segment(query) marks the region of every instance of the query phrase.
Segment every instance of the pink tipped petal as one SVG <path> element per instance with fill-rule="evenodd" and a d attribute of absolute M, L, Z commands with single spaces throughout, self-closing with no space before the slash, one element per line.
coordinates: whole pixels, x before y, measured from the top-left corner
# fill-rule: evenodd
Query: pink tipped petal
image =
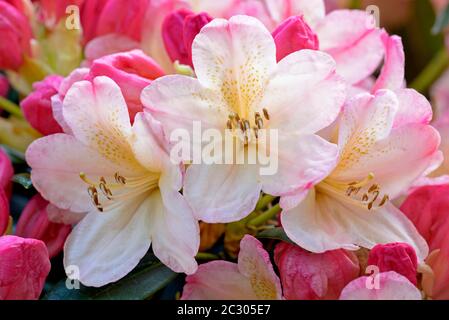
<path fill-rule="evenodd" d="M 190 166 L 187 170 L 184 187 L 184 195 L 192 208 L 197 219 L 210 223 L 226 223 L 240 220 L 248 215 L 255 207 L 260 195 L 261 185 L 258 181 L 259 169 L 258 165 L 240 165 L 212 164 L 210 165 L 202 164 Z"/>
<path fill-rule="evenodd" d="M 380 89 L 385 89 L 396 90 L 401 89 L 404 85 L 405 61 L 405 57 L 404 50 L 401 37 L 395 36 L 389 36 L 385 32 L 382 36 L 385 49 L 385 61 L 381 73 L 374 86 L 371 92 L 375 92 Z"/>
<path fill-rule="evenodd" d="M 217 89 L 240 85 L 245 86 L 251 81 L 251 87 L 257 91 L 262 88 L 270 73 L 276 66 L 276 50 L 274 41 L 270 33 L 259 20 L 248 16 L 233 16 L 229 21 L 222 19 L 215 19 L 203 28 L 194 41 L 192 47 L 193 63 L 198 80 L 206 87 Z M 258 97 L 248 92 L 241 95 L 251 102 Z M 246 68 L 238 69 L 249 62 L 253 69 Z M 237 84 L 233 84 L 232 80 L 236 80 Z M 226 100 L 232 100 L 231 95 Z"/>
<path fill-rule="evenodd" d="M 256 300 L 257 297 L 252 288 L 250 281 L 238 271 L 237 264 L 226 261 L 214 261 L 199 266 L 196 273 L 187 277 L 181 300 Z"/>
<path fill-rule="evenodd" d="M 294 209 L 282 212 L 281 218 L 282 224 L 289 238 L 302 247 L 307 250 L 318 253 L 341 248 L 355 251 L 359 247 L 371 248 L 379 243 L 404 242 L 413 246 L 421 262 L 426 257 L 428 252 L 427 244 L 410 221 L 399 210 L 389 203 L 382 207 L 369 211 L 364 207 L 349 202 L 344 194 L 331 196 L 312 190 L 307 197 L 299 206 Z"/>
<path fill-rule="evenodd" d="M 280 281 L 273 269 L 269 255 L 262 245 L 263 244 L 251 235 L 247 235 L 240 241 L 240 250 L 238 258 L 238 268 L 241 274 L 250 279 L 253 290 L 258 299 L 269 300 L 277 300 L 282 299 L 282 291 Z"/>
<path fill-rule="evenodd" d="M 73 230 L 66 242 L 64 252 L 64 265 L 66 269 L 71 266 L 78 266 L 81 283 L 87 286 L 99 287 L 118 280 L 130 272 L 147 252 L 150 246 L 151 212 L 154 210 L 154 201 L 144 195 L 138 199 L 134 198 L 124 202 L 119 206 L 103 214 L 95 210 L 89 213 Z"/>
<path fill-rule="evenodd" d="M 379 289 L 373 288 L 369 285 L 374 285 L 373 281 L 375 280 L 367 276 L 361 277 L 348 284 L 344 289 L 340 297 L 340 300 L 421 300 L 422 298 L 420 291 L 406 278 L 393 271 L 381 273 L 377 275 L 379 280 Z"/>
<path fill-rule="evenodd" d="M 50 203 L 47 206 L 46 210 L 48 215 L 48 219 L 52 222 L 57 224 L 61 224 L 72 225 L 79 223 L 86 215 L 86 213 L 80 213 L 74 212 L 67 210 L 61 209 Z"/>
<path fill-rule="evenodd" d="M 82 144 L 72 136 L 61 134 L 55 134 L 35 141 L 28 149 L 26 155 L 27 162 L 32 169 L 31 176 L 34 186 L 42 195 L 47 200 L 61 208 L 76 212 L 88 212 L 94 207 L 87 191 L 88 186 L 80 177 L 80 173 L 85 173 L 89 178 L 98 180 L 101 176 L 105 176 L 109 175 L 113 179 L 115 172 L 121 172 L 122 169 L 100 155 L 94 150 Z"/>
<path fill-rule="evenodd" d="M 330 173 L 337 163 L 338 153 L 338 149 L 336 145 L 328 142 L 317 135 L 280 134 L 278 141 L 278 148 L 271 153 L 271 161 L 276 161 L 278 165 L 277 169 L 270 175 L 261 175 L 260 179 L 263 184 L 263 192 L 274 195 L 298 194 L 305 187 L 314 185 L 324 179 Z"/>
<path fill-rule="evenodd" d="M 166 265 L 176 272 L 191 274 L 195 273 L 198 266 L 195 257 L 198 251 L 200 242 L 199 232 L 199 226 L 197 222 L 194 218 L 191 210 L 184 198 L 180 193 L 166 186 L 159 191 L 153 191 L 150 197 L 151 207 L 148 208 L 151 214 L 151 227 L 150 232 L 154 254 Z"/>
<path fill-rule="evenodd" d="M 265 96 L 260 105 L 267 108 L 270 114 L 270 127 L 305 133 L 314 133 L 328 126 L 335 120 L 339 113 L 346 97 L 346 87 L 344 83 L 335 73 L 335 62 L 328 54 L 310 50 L 302 50 L 287 56 L 279 62 L 276 73 L 272 77 L 267 87 Z"/>
<path fill-rule="evenodd" d="M 327 52 L 333 56 L 337 63 L 337 72 L 347 80 L 350 84 L 355 84 L 368 77 L 374 72 L 380 63 L 384 54 L 384 49 L 381 30 L 372 28 L 370 21 L 370 17 L 365 11 L 349 10 L 336 10 L 327 15 L 318 25 L 316 29 L 320 43 L 320 50 Z"/>
<path fill-rule="evenodd" d="M 395 92 L 398 98 L 399 106 L 396 116 L 395 115 L 394 127 L 398 127 L 404 125 L 414 123 L 429 124 L 433 116 L 432 107 L 427 98 L 418 92 L 412 89 L 402 89 Z"/>
<path fill-rule="evenodd" d="M 266 0 L 265 2 L 268 9 L 270 15 L 274 21 L 278 24 L 288 17 L 296 15 L 304 15 L 305 20 L 313 27 L 325 16 L 325 2 L 322 0 L 287 0 L 283 1 L 275 0 Z"/>

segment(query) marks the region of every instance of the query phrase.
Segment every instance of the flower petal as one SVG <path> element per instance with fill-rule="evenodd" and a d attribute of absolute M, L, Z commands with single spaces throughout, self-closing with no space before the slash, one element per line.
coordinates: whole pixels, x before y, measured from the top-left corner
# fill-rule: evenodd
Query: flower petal
<path fill-rule="evenodd" d="M 421 300 L 422 298 L 420 291 L 409 281 L 404 276 L 400 275 L 393 271 L 382 273 L 377 275 L 379 282 L 379 288 L 369 288 L 375 280 L 371 277 L 367 276 L 361 277 L 351 282 L 344 288 L 340 297 L 340 300 Z"/>
<path fill-rule="evenodd" d="M 81 81 L 74 84 L 66 94 L 63 104 L 63 113 L 64 119 L 70 127 L 75 137 L 83 143 L 92 147 L 109 160 L 121 166 L 132 170 L 141 169 L 139 164 L 135 160 L 130 146 L 128 140 L 131 135 L 131 125 L 127 106 L 120 89 L 114 81 L 106 77 L 95 77 L 92 82 L 86 81 Z"/>
<path fill-rule="evenodd" d="M 152 248 L 156 256 L 166 265 L 176 272 L 183 272 L 187 274 L 193 274 L 197 269 L 197 263 L 195 257 L 198 251 L 200 242 L 199 232 L 199 226 L 193 215 L 192 211 L 183 197 L 178 191 L 171 190 L 167 184 L 162 184 L 161 191 L 153 191 L 150 197 L 151 205 L 151 230 Z"/>
<path fill-rule="evenodd" d="M 190 77 L 177 75 L 172 75 L 159 78 L 154 81 L 146 88 L 142 92 L 141 99 L 146 111 L 150 112 L 154 118 L 162 123 L 164 128 L 169 136 L 177 129 L 184 129 L 192 135 L 194 121 L 201 121 L 201 126 L 203 129 L 212 128 L 226 128 L 226 123 L 228 115 L 224 102 L 219 100 L 216 93 L 208 89 L 203 88 L 197 80 Z"/>
<path fill-rule="evenodd" d="M 412 89 L 403 89 L 395 91 L 399 103 L 399 107 L 395 117 L 394 127 L 398 127 L 404 125 L 414 123 L 429 124 L 432 119 L 433 114 L 431 105 L 425 96 L 416 91 Z"/>
<path fill-rule="evenodd" d="M 210 223 L 224 223 L 237 221 L 247 216 L 255 207 L 260 195 L 261 185 L 258 181 L 259 170 L 259 166 L 255 165 L 236 165 L 218 164 L 212 165 L 200 164 L 191 166 L 187 169 L 184 187 L 184 195 L 191 206 L 197 219 Z"/>
<path fill-rule="evenodd" d="M 276 172 L 271 175 L 261 175 L 260 178 L 263 184 L 263 191 L 268 194 L 275 195 L 285 195 L 294 192 L 295 194 L 302 189 L 311 187 L 328 176 L 337 163 L 338 153 L 338 149 L 336 145 L 328 142 L 322 138 L 316 135 L 284 134 L 280 133 L 278 141 L 278 147 L 270 155 L 271 160 L 278 163 Z"/>
<path fill-rule="evenodd" d="M 227 101 L 231 106 L 236 100 L 245 101 L 249 104 L 256 102 L 271 72 L 276 67 L 276 50 L 274 41 L 270 33 L 260 21 L 255 18 L 241 15 L 231 17 L 229 21 L 222 19 L 215 19 L 204 27 L 196 37 L 192 45 L 193 62 L 198 80 L 205 86 L 212 89 L 222 90 Z M 240 97 L 234 95 L 238 90 Z"/>
<path fill-rule="evenodd" d="M 335 10 L 320 21 L 315 30 L 318 35 L 320 43 L 320 50 L 324 51 L 332 55 L 337 63 L 337 72 L 347 80 L 350 84 L 355 84 L 368 77 L 374 72 L 380 63 L 384 54 L 384 48 L 382 40 L 382 30 L 373 28 L 371 24 L 371 16 L 367 15 L 365 11 L 355 10 Z"/>
<path fill-rule="evenodd" d="M 214 261 L 200 265 L 196 273 L 187 277 L 181 300 L 256 300 L 257 298 L 248 279 L 241 274 L 238 269 L 237 264 L 226 261 Z"/>
<path fill-rule="evenodd" d="M 80 143 L 75 137 L 64 134 L 55 134 L 35 141 L 28 149 L 26 155 L 27 162 L 32 169 L 31 174 L 31 178 L 34 186 L 41 194 L 44 198 L 59 207 L 59 208 L 81 213 L 89 211 L 94 207 L 87 191 L 88 186 L 80 177 L 80 173 L 84 173 L 91 179 L 99 180 L 101 176 L 105 177 L 109 176 L 113 179 L 115 172 L 122 172 L 121 168 L 104 157 L 94 150 Z"/>
<path fill-rule="evenodd" d="M 269 255 L 262 245 L 263 244 L 251 235 L 245 235 L 240 244 L 240 250 L 238 258 L 238 268 L 241 274 L 250 279 L 252 288 L 258 299 L 271 300 L 282 299 L 282 291 L 280 281 L 273 269 Z"/>
<path fill-rule="evenodd" d="M 420 262 L 426 257 L 428 252 L 427 244 L 410 221 L 395 207 L 389 203 L 384 206 L 370 211 L 366 208 L 350 202 L 351 200 L 343 194 L 332 196 L 319 192 L 313 189 L 302 203 L 294 209 L 282 212 L 281 218 L 282 224 L 289 238 L 305 249 L 317 253 L 342 248 L 349 250 L 355 250 L 359 247 L 371 248 L 375 245 L 381 243 L 404 242 L 413 246 Z"/>
<path fill-rule="evenodd" d="M 328 126 L 335 120 L 339 113 L 346 97 L 346 87 L 342 80 L 335 73 L 335 62 L 329 54 L 311 50 L 302 50 L 291 54 L 280 61 L 274 74 L 270 80 L 261 104 L 261 108 L 267 108 L 270 114 L 269 127 L 307 133 L 314 133 Z"/>
<path fill-rule="evenodd" d="M 145 199 L 146 195 L 131 199 L 104 214 L 93 211 L 86 216 L 73 230 L 66 242 L 64 252 L 64 265 L 66 269 L 70 266 L 77 266 L 79 270 L 80 282 L 87 286 L 100 287 L 109 283 L 119 280 L 132 270 L 146 253 L 150 247 L 151 213 L 153 209 L 154 202 L 151 197 Z"/>

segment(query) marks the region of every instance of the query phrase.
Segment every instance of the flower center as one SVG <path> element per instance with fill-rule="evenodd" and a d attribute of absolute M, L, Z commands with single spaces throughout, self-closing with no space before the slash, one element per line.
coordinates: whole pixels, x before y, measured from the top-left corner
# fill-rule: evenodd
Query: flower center
<path fill-rule="evenodd" d="M 336 193 L 340 194 L 344 192 L 345 196 L 351 199 L 360 203 L 361 202 L 363 206 L 367 206 L 368 210 L 371 210 L 374 206 L 378 207 L 382 207 L 389 200 L 389 196 L 386 194 L 381 194 L 381 187 L 377 184 L 370 184 L 374 178 L 374 173 L 369 173 L 367 177 L 359 181 L 355 181 L 348 183 L 335 180 L 331 178 L 326 179 L 317 186 L 322 191 L 335 194 Z"/>
<path fill-rule="evenodd" d="M 254 118 L 252 122 L 247 119 L 240 117 L 236 112 L 231 112 L 228 117 L 227 125 L 227 129 L 232 130 L 235 135 L 239 136 L 245 145 L 247 145 L 254 139 L 257 141 L 259 137 L 259 130 L 263 129 L 265 124 L 263 120 L 269 121 L 270 117 L 268 111 L 264 107 L 263 112 L 263 118 L 259 112 L 254 112 Z"/>
<path fill-rule="evenodd" d="M 80 175 L 81 180 L 88 185 L 87 191 L 93 203 L 99 212 L 102 212 L 110 210 L 114 208 L 122 201 L 126 200 L 157 188 L 158 184 L 158 177 L 154 174 L 149 173 L 149 174 L 138 177 L 126 178 L 121 175 L 118 172 L 114 174 L 114 182 L 108 182 L 104 177 L 100 177 L 99 181 L 95 182 L 88 178 L 85 173 L 81 172 Z"/>

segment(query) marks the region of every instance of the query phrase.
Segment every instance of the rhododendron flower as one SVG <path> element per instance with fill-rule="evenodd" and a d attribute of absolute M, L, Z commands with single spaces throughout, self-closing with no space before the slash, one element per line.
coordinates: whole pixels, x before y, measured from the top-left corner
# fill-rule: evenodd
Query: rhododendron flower
<path fill-rule="evenodd" d="M 0 300 L 34 300 L 38 299 L 44 286 L 45 280 L 49 272 L 51 267 L 47 251 L 45 244 L 41 241 L 33 239 L 25 239 L 14 236 L 0 236 Z"/>
<path fill-rule="evenodd" d="M 15 235 L 25 238 L 31 238 L 43 241 L 47 246 L 49 257 L 52 258 L 61 252 L 63 248 L 66 239 L 72 229 L 70 225 L 60 224 L 54 223 L 49 220 L 47 209 L 49 203 L 38 194 L 30 200 L 24 209 L 17 224 Z"/>
<path fill-rule="evenodd" d="M 338 299 L 343 288 L 351 281 L 358 277 L 360 269 L 358 260 L 354 253 L 340 249 L 319 254 L 311 253 L 297 246 L 282 242 L 277 245 L 275 249 L 275 261 L 280 273 L 284 297 L 289 300 L 308 300 L 331 299 Z"/>
<path fill-rule="evenodd" d="M 335 63 L 329 55 L 316 51 L 302 50 L 288 56 L 277 64 L 274 40 L 266 28 L 256 19 L 246 16 L 234 16 L 230 20 L 216 19 L 204 27 L 194 40 L 192 48 L 193 62 L 198 79 L 179 75 L 168 76 L 157 79 L 142 92 L 142 101 L 148 112 L 161 121 L 169 136 L 177 129 L 184 129 L 192 136 L 194 121 L 200 121 L 203 128 L 217 129 L 222 138 L 230 131 L 237 146 L 237 153 L 257 154 L 257 150 L 270 150 L 268 141 L 258 137 L 259 130 L 277 131 L 278 137 L 278 150 L 272 152 L 269 156 L 278 160 L 278 169 L 275 175 L 260 175 L 260 164 L 220 164 L 194 164 L 187 169 L 184 194 L 194 210 L 196 217 L 207 222 L 228 222 L 240 220 L 253 210 L 262 190 L 268 194 L 277 195 L 300 192 L 307 186 L 313 185 L 325 177 L 334 166 L 337 153 L 336 146 L 314 134 L 332 123 L 338 115 L 345 97 L 345 85 L 335 73 Z"/>
<path fill-rule="evenodd" d="M 426 240 L 429 246 L 431 252 L 425 262 L 432 268 L 433 274 L 423 274 L 423 287 L 427 294 L 433 299 L 449 299 L 449 205 L 449 185 L 435 185 L 429 186 L 421 187 L 412 192 L 402 204 L 401 209 L 414 224 L 420 233 Z"/>
<path fill-rule="evenodd" d="M 25 98 L 21 103 L 21 108 L 27 121 L 31 124 L 31 126 L 43 135 L 47 135 L 62 132 L 62 129 L 55 119 L 54 119 L 51 102 L 51 98 L 58 92 L 61 82 L 64 78 L 56 75 L 52 75 L 47 77 L 42 81 L 34 83 L 33 86 L 34 91 Z"/>
<path fill-rule="evenodd" d="M 410 245 L 403 243 L 392 243 L 390 244 L 380 244 L 373 247 L 369 254 L 368 261 L 368 265 L 377 266 L 380 272 L 394 271 L 402 275 L 415 285 L 417 285 L 417 275 L 418 263 L 415 251 Z"/>
<path fill-rule="evenodd" d="M 1 147 L 0 150 L 0 190 L 4 190 L 9 197 L 11 194 L 12 183 L 11 180 L 14 174 L 14 170 L 10 159 L 3 149 Z"/>
<path fill-rule="evenodd" d="M 5 233 L 8 228 L 9 222 L 9 200 L 6 195 L 4 191 L 5 190 L 0 189 L 0 235 L 1 237 Z"/>
<path fill-rule="evenodd" d="M 22 64 L 25 55 L 29 55 L 31 50 L 30 45 L 32 34 L 30 26 L 24 14 L 17 9 L 12 5 L 4 1 L 0 1 L 0 38 L 2 39 L 0 43 L 0 69 L 6 69 L 15 70 L 19 69 Z"/>
<path fill-rule="evenodd" d="M 343 290 L 340 297 L 341 300 L 421 300 L 422 298 L 420 291 L 405 277 L 393 271 L 376 274 L 377 280 L 372 277 L 370 276 L 361 277 L 349 283 Z M 377 281 L 378 281 L 378 288 L 375 287 Z"/>
<path fill-rule="evenodd" d="M 199 245 L 199 228 L 189 207 L 179 192 L 182 185 L 182 173 L 180 165 L 173 165 L 168 156 L 166 142 L 160 125 L 149 116 L 141 113 L 137 115 L 132 127 L 126 103 L 117 84 L 107 77 L 96 77 L 92 82 L 82 81 L 75 83 L 65 95 L 62 110 L 63 118 L 73 133 L 51 135 L 38 140 L 29 147 L 26 155 L 27 161 L 32 169 L 31 176 L 34 185 L 44 198 L 62 209 L 88 214 L 73 230 L 65 244 L 64 266 L 77 265 L 80 271 L 80 281 L 87 286 L 101 286 L 120 279 L 133 269 L 151 246 L 156 256 L 176 272 L 194 273 L 197 268 L 195 258 Z"/>
<path fill-rule="evenodd" d="M 347 103 L 344 108 L 339 125 L 338 142 L 340 153 L 338 164 L 330 175 L 309 192 L 305 198 L 295 209 L 291 208 L 302 199 L 292 197 L 281 200 L 281 205 L 285 210 L 282 214 L 282 224 L 290 238 L 308 251 L 319 252 L 340 248 L 354 250 L 363 247 L 370 248 L 380 243 L 404 242 L 413 246 L 420 262 L 427 256 L 428 249 L 424 239 L 420 236 L 413 225 L 389 200 L 397 197 L 425 172 L 440 154 L 438 148 L 440 139 L 436 130 L 423 121 L 422 115 L 407 111 L 415 107 L 413 99 L 409 104 L 400 104 L 396 94 L 388 90 L 378 90 L 374 95 L 360 94 Z M 432 113 L 429 105 L 428 112 Z"/>
<path fill-rule="evenodd" d="M 181 300 L 277 300 L 282 299 L 282 291 L 280 281 L 274 271 L 268 254 L 259 241 L 250 235 L 246 235 L 241 241 L 240 246 L 240 251 L 237 264 L 226 261 L 213 261 L 199 266 L 196 273 L 187 277 Z"/>

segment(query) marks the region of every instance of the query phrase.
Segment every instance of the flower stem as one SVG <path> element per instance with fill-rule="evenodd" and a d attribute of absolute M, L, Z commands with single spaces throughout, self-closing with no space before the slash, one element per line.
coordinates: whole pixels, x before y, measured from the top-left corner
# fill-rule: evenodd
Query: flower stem
<path fill-rule="evenodd" d="M 431 85 L 442 73 L 449 65 L 449 56 L 447 52 L 446 48 L 442 48 L 434 57 L 426 67 L 410 85 L 410 87 L 422 93 L 426 92 Z"/>
<path fill-rule="evenodd" d="M 277 198 L 274 196 L 268 195 L 264 195 L 259 201 L 257 204 L 256 209 L 256 211 L 260 211 L 266 208 L 268 205 L 269 204 Z"/>
<path fill-rule="evenodd" d="M 262 225 L 269 220 L 273 218 L 280 212 L 281 212 L 281 209 L 279 204 L 277 204 L 272 207 L 257 217 L 248 222 L 248 226 L 251 227 L 257 227 Z"/>
<path fill-rule="evenodd" d="M 211 253 L 201 252 L 200 252 L 196 255 L 196 259 L 201 260 L 219 260 L 220 258 L 219 256 Z"/>
<path fill-rule="evenodd" d="M 0 108 L 10 113 L 11 114 L 16 116 L 20 118 L 23 118 L 23 115 L 21 111 L 19 106 L 8 100 L 6 98 L 0 97 Z"/>

